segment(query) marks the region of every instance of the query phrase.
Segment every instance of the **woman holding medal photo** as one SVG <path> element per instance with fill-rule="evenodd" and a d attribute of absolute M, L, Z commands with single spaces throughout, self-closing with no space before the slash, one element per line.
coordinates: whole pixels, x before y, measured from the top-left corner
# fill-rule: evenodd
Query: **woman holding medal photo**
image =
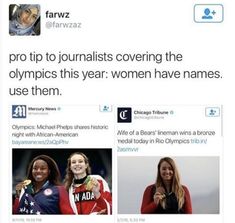
<path fill-rule="evenodd" d="M 65 187 L 69 192 L 69 197 L 70 203 L 72 208 L 76 214 L 111 214 L 112 198 L 109 187 L 106 181 L 99 175 L 91 175 L 91 170 L 88 158 L 85 154 L 80 152 L 77 152 L 70 155 L 68 159 L 65 179 L 64 184 L 65 182 Z"/>
<path fill-rule="evenodd" d="M 14 202 L 13 213 L 16 214 L 74 214 L 74 213 L 69 203 L 68 194 L 64 187 L 60 185 L 60 173 L 57 165 L 55 161 L 50 157 L 46 155 L 39 155 L 32 160 L 29 165 L 27 173 L 27 180 L 16 185 L 16 193 L 17 197 Z"/>
<path fill-rule="evenodd" d="M 176 165 L 173 159 L 168 157 L 165 157 L 159 160 L 158 166 L 156 183 L 148 186 L 145 190 L 143 197 L 141 209 L 141 214 L 192 214 L 192 209 L 191 200 L 189 191 L 186 186 L 182 185 L 181 186 L 179 174 Z"/>

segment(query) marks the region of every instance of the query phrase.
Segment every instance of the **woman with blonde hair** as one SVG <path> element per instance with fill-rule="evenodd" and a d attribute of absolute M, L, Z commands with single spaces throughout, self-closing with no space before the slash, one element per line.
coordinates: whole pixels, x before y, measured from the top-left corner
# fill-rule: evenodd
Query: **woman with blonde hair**
<path fill-rule="evenodd" d="M 112 197 L 107 182 L 99 175 L 91 175 L 91 170 L 88 158 L 85 154 L 80 152 L 72 153 L 68 159 L 65 179 L 64 181 L 65 187 L 69 193 L 69 198 L 71 206 L 75 214 L 111 214 L 112 201 Z"/>
<path fill-rule="evenodd" d="M 189 191 L 185 185 L 181 185 L 179 173 L 177 169 L 176 165 L 173 159 L 169 157 L 165 157 L 159 160 L 158 166 L 158 170 L 157 177 L 155 184 L 149 185 L 145 190 L 143 197 L 141 209 L 141 214 L 152 214 L 156 213 L 163 214 L 192 214 L 192 209 L 191 200 Z"/>

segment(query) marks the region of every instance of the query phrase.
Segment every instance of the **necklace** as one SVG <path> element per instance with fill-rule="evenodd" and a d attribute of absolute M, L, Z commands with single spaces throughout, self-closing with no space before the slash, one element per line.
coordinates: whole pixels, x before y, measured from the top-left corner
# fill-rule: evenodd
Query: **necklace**
<path fill-rule="evenodd" d="M 83 184 L 87 177 L 86 175 L 85 177 L 84 177 L 80 179 L 75 179 L 74 177 L 73 182 L 75 184 Z"/>

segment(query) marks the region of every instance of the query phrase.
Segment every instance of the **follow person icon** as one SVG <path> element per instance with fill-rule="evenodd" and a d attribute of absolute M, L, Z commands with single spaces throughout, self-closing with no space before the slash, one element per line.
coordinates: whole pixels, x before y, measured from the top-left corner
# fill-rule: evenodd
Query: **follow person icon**
<path fill-rule="evenodd" d="M 210 14 L 211 12 L 209 8 L 207 8 L 204 10 L 204 14 L 206 15 L 202 16 L 202 19 L 213 19 L 213 18 Z"/>

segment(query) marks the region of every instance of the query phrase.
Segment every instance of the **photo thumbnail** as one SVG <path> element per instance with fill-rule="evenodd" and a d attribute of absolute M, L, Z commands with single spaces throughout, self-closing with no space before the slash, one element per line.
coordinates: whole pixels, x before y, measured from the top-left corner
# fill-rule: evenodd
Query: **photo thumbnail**
<path fill-rule="evenodd" d="M 118 158 L 118 213 L 121 214 L 220 214 L 220 179 L 219 175 L 220 171 L 219 158 L 218 156 L 199 156 L 157 157 L 135 156 L 137 157 L 124 156 Z M 133 168 L 124 168 L 127 166 L 131 166 Z"/>
<path fill-rule="evenodd" d="M 13 172 L 13 185 L 12 189 L 13 203 L 13 214 L 77 214 L 81 215 L 98 214 L 110 215 L 112 212 L 112 149 L 82 149 L 78 148 L 74 149 L 36 149 L 13 149 L 12 156 L 13 164 L 12 168 Z"/>

